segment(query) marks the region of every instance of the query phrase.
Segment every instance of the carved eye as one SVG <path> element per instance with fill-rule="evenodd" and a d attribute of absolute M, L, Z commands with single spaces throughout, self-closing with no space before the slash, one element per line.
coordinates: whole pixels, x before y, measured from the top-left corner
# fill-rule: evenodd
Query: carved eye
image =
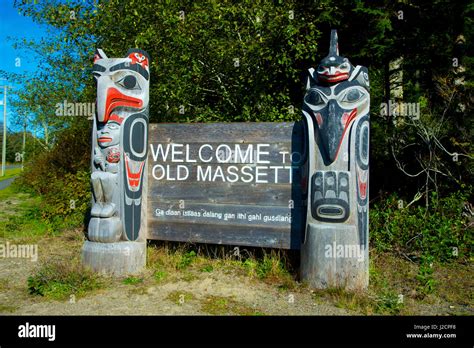
<path fill-rule="evenodd" d="M 308 94 L 305 97 L 305 101 L 307 104 L 314 105 L 319 105 L 324 103 L 324 101 L 320 94 L 316 91 L 314 90 L 310 90 Z"/>
<path fill-rule="evenodd" d="M 363 97 L 363 93 L 361 93 L 359 89 L 353 88 L 346 92 L 341 101 L 344 102 L 352 103 L 356 102 Z"/>
<path fill-rule="evenodd" d="M 346 63 L 344 63 L 339 67 L 342 69 L 348 69 L 349 67 L 350 66 Z"/>
<path fill-rule="evenodd" d="M 135 76 L 131 75 L 128 75 L 121 79 L 122 80 L 117 81 L 118 84 L 127 89 L 132 90 L 140 90 L 140 87 L 137 80 Z"/>

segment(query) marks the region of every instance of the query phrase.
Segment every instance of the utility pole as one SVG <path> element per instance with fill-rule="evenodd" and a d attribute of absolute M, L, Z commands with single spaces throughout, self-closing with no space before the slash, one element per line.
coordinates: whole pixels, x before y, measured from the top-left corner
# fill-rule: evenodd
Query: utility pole
<path fill-rule="evenodd" d="M 4 85 L 3 108 L 4 113 L 3 122 L 3 133 L 2 156 L 2 160 L 1 177 L 5 176 L 6 148 L 7 125 L 7 85 Z"/>
<path fill-rule="evenodd" d="M 21 156 L 22 164 L 21 169 L 23 172 L 24 168 L 24 158 L 25 154 L 26 140 L 26 124 L 27 126 L 26 120 L 26 116 L 24 121 L 23 128 L 23 135 L 22 152 Z"/>

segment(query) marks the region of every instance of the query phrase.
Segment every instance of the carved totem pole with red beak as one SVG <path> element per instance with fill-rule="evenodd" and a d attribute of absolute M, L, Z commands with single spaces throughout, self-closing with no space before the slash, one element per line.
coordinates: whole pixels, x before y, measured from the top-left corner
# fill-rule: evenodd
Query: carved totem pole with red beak
<path fill-rule="evenodd" d="M 108 273 L 121 274 L 138 272 L 144 265 L 146 240 L 145 235 L 146 222 L 145 215 L 146 193 L 146 170 L 148 127 L 149 82 L 150 78 L 148 53 L 138 49 L 132 49 L 128 51 L 125 58 L 108 58 L 102 50 L 98 48 L 94 58 L 93 73 L 97 86 L 96 114 L 94 120 L 92 139 L 92 170 L 91 179 L 93 195 L 92 200 L 91 217 L 88 227 L 88 240 L 83 249 L 83 261 L 94 269 Z"/>
<path fill-rule="evenodd" d="M 310 69 L 302 110 L 306 124 L 308 143 L 308 203 L 306 227 L 301 257 L 301 276 L 315 288 L 342 287 L 352 289 L 365 289 L 368 285 L 368 187 L 369 165 L 369 113 L 370 101 L 368 72 L 365 66 L 352 66 L 348 59 L 339 55 L 337 32 L 332 29 L 329 54 L 321 62 L 316 70 Z"/>

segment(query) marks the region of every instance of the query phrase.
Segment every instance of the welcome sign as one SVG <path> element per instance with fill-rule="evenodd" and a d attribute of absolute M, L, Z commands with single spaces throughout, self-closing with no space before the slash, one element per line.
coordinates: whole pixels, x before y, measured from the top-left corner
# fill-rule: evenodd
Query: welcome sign
<path fill-rule="evenodd" d="M 368 287 L 368 209 L 370 102 L 368 71 L 366 67 L 352 65 L 347 58 L 339 55 L 337 32 L 332 30 L 329 53 L 316 68 L 310 68 L 302 108 L 303 117 L 300 122 L 272 123 L 149 124 L 149 108 L 150 58 L 144 50 L 131 49 L 122 58 L 108 58 L 101 49 L 96 52 L 93 69 L 97 84 L 97 110 L 93 125 L 91 161 L 92 207 L 86 242 L 82 250 L 84 263 L 96 270 L 119 275 L 139 273 L 146 265 L 147 239 L 172 241 L 250 246 L 301 250 L 300 277 L 318 289 L 330 286 L 363 289 Z"/>
<path fill-rule="evenodd" d="M 304 191 L 301 168 L 306 161 L 303 124 L 299 123 L 230 123 L 208 124 L 150 124 L 149 131 L 148 171 L 148 239 L 286 248 L 296 249 L 300 247 L 302 230 L 306 211 L 303 207 Z"/>

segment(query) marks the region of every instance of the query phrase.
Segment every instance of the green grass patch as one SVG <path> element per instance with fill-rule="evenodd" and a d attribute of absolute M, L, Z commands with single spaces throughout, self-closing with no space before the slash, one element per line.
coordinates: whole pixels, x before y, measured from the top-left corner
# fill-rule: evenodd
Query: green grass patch
<path fill-rule="evenodd" d="M 138 284 L 143 283 L 143 278 L 139 278 L 131 276 L 132 277 L 128 277 L 123 280 L 122 283 L 126 285 L 134 285 Z"/>
<path fill-rule="evenodd" d="M 43 296 L 49 299 L 60 300 L 70 299 L 73 294 L 75 298 L 84 297 L 87 293 L 105 286 L 105 280 L 95 273 L 83 266 L 79 261 L 63 260 L 51 260 L 39 266 L 34 273 L 27 280 L 28 290 L 30 294 Z"/>
<path fill-rule="evenodd" d="M 201 268 L 201 272 L 206 272 L 210 273 L 211 272 L 215 269 L 214 268 L 211 264 L 209 264 L 205 265 L 205 266 Z"/>
<path fill-rule="evenodd" d="M 13 313 L 19 308 L 15 306 L 12 306 L 8 305 L 0 304 L 0 313 Z"/>
<path fill-rule="evenodd" d="M 5 170 L 5 174 L 4 176 L 0 176 L 0 181 L 6 180 L 19 175 L 22 171 L 21 168 L 11 168 Z"/>
<path fill-rule="evenodd" d="M 202 302 L 201 310 L 206 313 L 214 315 L 240 315 L 247 316 L 260 315 L 264 315 L 262 312 L 243 303 L 237 301 L 231 297 L 214 296 L 210 295 L 205 298 Z"/>
<path fill-rule="evenodd" d="M 154 272 L 153 277 L 154 278 L 156 282 L 160 282 L 164 280 L 167 276 L 168 274 L 164 271 L 162 271 L 158 270 Z"/>
<path fill-rule="evenodd" d="M 192 293 L 184 291 L 171 291 L 166 298 L 167 299 L 176 304 L 181 305 L 185 304 L 185 303 L 195 299 L 194 295 Z"/>
<path fill-rule="evenodd" d="M 185 269 L 191 265 L 196 258 L 197 257 L 196 252 L 192 250 L 192 251 L 187 252 L 182 254 L 176 266 L 177 270 L 181 270 Z"/>
<path fill-rule="evenodd" d="M 24 239 L 29 239 L 44 235 L 51 231 L 51 227 L 47 222 L 42 219 L 40 209 L 42 202 L 41 197 L 31 195 L 26 193 L 18 192 L 16 187 L 9 186 L 5 189 L 0 191 L 0 237 L 15 239 L 19 238 Z"/>

